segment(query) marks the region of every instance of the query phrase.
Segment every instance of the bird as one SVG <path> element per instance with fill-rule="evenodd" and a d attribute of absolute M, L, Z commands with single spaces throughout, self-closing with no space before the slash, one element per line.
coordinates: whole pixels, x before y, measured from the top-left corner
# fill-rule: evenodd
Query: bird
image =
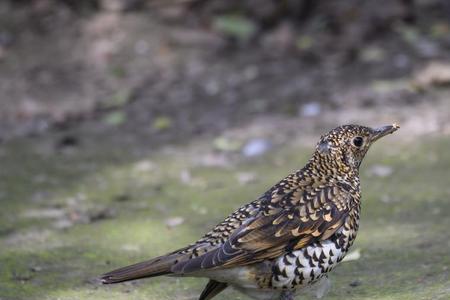
<path fill-rule="evenodd" d="M 198 300 L 210 300 L 229 286 L 253 299 L 264 300 L 293 300 L 304 288 L 309 287 L 324 279 L 342 260 L 354 242 L 358 231 L 361 207 L 361 199 L 359 169 L 362 161 L 371 145 L 382 137 L 392 133 L 399 129 L 399 125 L 395 124 L 374 128 L 358 125 L 342 125 L 321 136 L 311 157 L 304 167 L 292 173 L 277 183 L 255 200 L 239 208 L 197 241 L 185 247 L 161 256 L 142 262 L 114 270 L 103 275 L 99 278 L 104 285 L 131 280 L 165 275 L 179 277 L 187 276 L 208 278 L 209 280 Z"/>

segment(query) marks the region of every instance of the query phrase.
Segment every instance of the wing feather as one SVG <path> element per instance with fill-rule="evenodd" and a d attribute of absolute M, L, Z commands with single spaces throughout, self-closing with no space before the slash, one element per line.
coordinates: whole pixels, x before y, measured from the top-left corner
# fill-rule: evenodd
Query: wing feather
<path fill-rule="evenodd" d="M 254 207 L 251 212 L 247 209 L 245 214 L 236 212 L 197 243 L 208 249 L 202 254 L 185 261 L 181 261 L 173 266 L 171 271 L 175 273 L 187 273 L 207 269 L 222 267 L 233 267 L 255 263 L 267 259 L 273 259 L 288 251 L 297 250 L 317 241 L 327 239 L 335 233 L 342 226 L 354 203 L 352 195 L 348 190 L 334 186 L 318 185 L 308 190 L 303 186 L 298 186 L 290 189 L 286 185 L 280 190 L 275 189 L 267 192 Z M 193 249 L 199 245 L 194 244 Z M 230 224 L 230 220 L 235 221 Z"/>

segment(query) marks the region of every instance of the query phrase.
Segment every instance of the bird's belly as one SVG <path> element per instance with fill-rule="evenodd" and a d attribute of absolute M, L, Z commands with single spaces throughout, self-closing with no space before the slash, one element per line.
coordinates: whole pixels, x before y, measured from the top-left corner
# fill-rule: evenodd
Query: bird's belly
<path fill-rule="evenodd" d="M 315 243 L 303 249 L 291 252 L 277 259 L 274 264 L 272 280 L 272 285 L 274 288 L 293 289 L 309 285 L 317 281 L 334 268 L 343 258 L 347 251 L 347 247 L 341 247 L 338 243 L 328 240 L 327 241 Z"/>
<path fill-rule="evenodd" d="M 263 264 L 258 264 L 251 266 L 244 266 L 224 269 L 214 270 L 206 270 L 201 272 L 198 276 L 207 277 L 220 282 L 225 282 L 233 286 L 239 287 L 243 289 L 257 289 L 261 287 L 258 284 L 258 275 L 269 279 L 269 276 L 263 274 L 268 274 L 269 269 L 265 272 L 261 270 Z"/>

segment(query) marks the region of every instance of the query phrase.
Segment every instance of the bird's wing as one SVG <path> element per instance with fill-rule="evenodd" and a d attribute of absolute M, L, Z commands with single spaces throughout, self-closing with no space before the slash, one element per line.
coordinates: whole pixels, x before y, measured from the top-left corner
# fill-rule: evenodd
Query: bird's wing
<path fill-rule="evenodd" d="M 236 220 L 239 215 L 232 215 L 196 244 L 203 252 L 198 252 L 189 259 L 179 262 L 172 267 L 172 272 L 181 274 L 219 267 L 231 267 L 251 264 L 267 259 L 273 259 L 288 251 L 299 249 L 317 241 L 327 239 L 342 226 L 354 203 L 350 187 L 345 185 L 316 185 L 312 184 L 298 185 L 280 184 L 269 191 L 260 199 L 259 206 L 240 219 Z"/>

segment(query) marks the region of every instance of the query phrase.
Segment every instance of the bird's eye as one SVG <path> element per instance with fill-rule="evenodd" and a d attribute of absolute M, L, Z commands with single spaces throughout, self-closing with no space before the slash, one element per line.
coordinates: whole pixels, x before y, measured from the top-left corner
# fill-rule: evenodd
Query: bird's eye
<path fill-rule="evenodd" d="M 354 138 L 353 141 L 353 145 L 357 147 L 361 147 L 363 145 L 364 141 L 364 139 L 362 137 L 358 136 Z"/>

